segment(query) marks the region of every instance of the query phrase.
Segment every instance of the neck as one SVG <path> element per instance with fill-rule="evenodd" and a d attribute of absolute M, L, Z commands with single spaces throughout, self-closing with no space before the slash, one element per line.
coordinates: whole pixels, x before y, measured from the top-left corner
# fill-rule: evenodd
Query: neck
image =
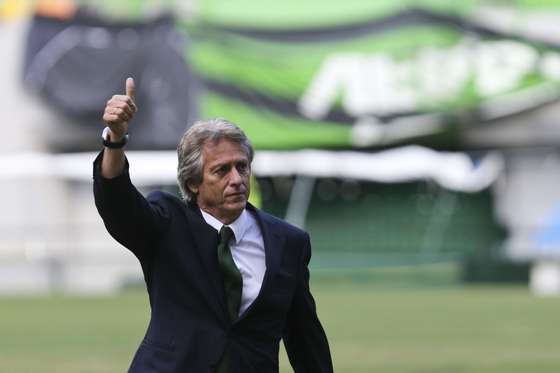
<path fill-rule="evenodd" d="M 223 215 L 211 210 L 204 207 L 200 207 L 201 210 L 210 215 L 211 215 L 225 225 L 228 225 L 232 223 L 240 216 L 243 211 L 243 210 L 240 211 L 235 213 Z"/>

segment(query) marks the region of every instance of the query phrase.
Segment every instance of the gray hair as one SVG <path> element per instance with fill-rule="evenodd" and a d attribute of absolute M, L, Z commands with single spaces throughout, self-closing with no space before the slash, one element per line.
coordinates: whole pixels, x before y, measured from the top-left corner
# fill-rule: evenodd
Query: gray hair
<path fill-rule="evenodd" d="M 188 185 L 199 185 L 202 183 L 204 162 L 202 152 L 204 144 L 211 142 L 216 143 L 222 139 L 227 139 L 240 145 L 245 152 L 250 163 L 252 162 L 254 151 L 250 141 L 242 130 L 234 124 L 222 118 L 212 118 L 212 119 L 196 121 L 184 134 L 177 148 L 178 160 L 177 178 L 182 198 L 187 202 L 196 199 L 196 193 L 190 190 Z"/>

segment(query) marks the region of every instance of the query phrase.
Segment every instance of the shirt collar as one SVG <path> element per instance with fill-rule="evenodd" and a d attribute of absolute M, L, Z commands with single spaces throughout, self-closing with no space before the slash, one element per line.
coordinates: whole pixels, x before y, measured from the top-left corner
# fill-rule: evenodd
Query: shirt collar
<path fill-rule="evenodd" d="M 228 226 L 232 229 L 235 239 L 237 245 L 245 234 L 249 226 L 249 219 L 248 212 L 245 208 L 238 218 L 230 224 Z M 219 232 L 224 224 L 216 218 L 210 214 L 206 212 L 201 209 L 202 215 L 207 224 L 211 226 Z"/>

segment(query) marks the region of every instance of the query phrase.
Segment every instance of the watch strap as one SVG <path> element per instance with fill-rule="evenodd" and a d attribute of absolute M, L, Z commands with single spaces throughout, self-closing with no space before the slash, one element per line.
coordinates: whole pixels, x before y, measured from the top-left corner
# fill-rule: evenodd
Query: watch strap
<path fill-rule="evenodd" d="M 104 146 L 112 149 L 116 149 L 123 148 L 128 142 L 129 137 L 128 133 L 124 135 L 124 136 L 120 141 L 116 142 L 114 142 L 110 141 L 110 132 L 111 132 L 109 127 L 105 127 L 102 133 L 102 142 Z"/>

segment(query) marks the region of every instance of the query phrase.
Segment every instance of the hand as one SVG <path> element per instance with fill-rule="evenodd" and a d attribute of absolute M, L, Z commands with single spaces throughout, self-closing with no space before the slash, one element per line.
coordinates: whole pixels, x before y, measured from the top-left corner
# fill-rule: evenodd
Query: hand
<path fill-rule="evenodd" d="M 116 142 L 123 138 L 128 131 L 128 124 L 138 110 L 134 101 L 135 89 L 135 85 L 132 77 L 127 78 L 125 87 L 126 91 L 126 95 L 115 95 L 108 101 L 104 111 L 103 119 L 111 131 L 111 141 Z"/>

